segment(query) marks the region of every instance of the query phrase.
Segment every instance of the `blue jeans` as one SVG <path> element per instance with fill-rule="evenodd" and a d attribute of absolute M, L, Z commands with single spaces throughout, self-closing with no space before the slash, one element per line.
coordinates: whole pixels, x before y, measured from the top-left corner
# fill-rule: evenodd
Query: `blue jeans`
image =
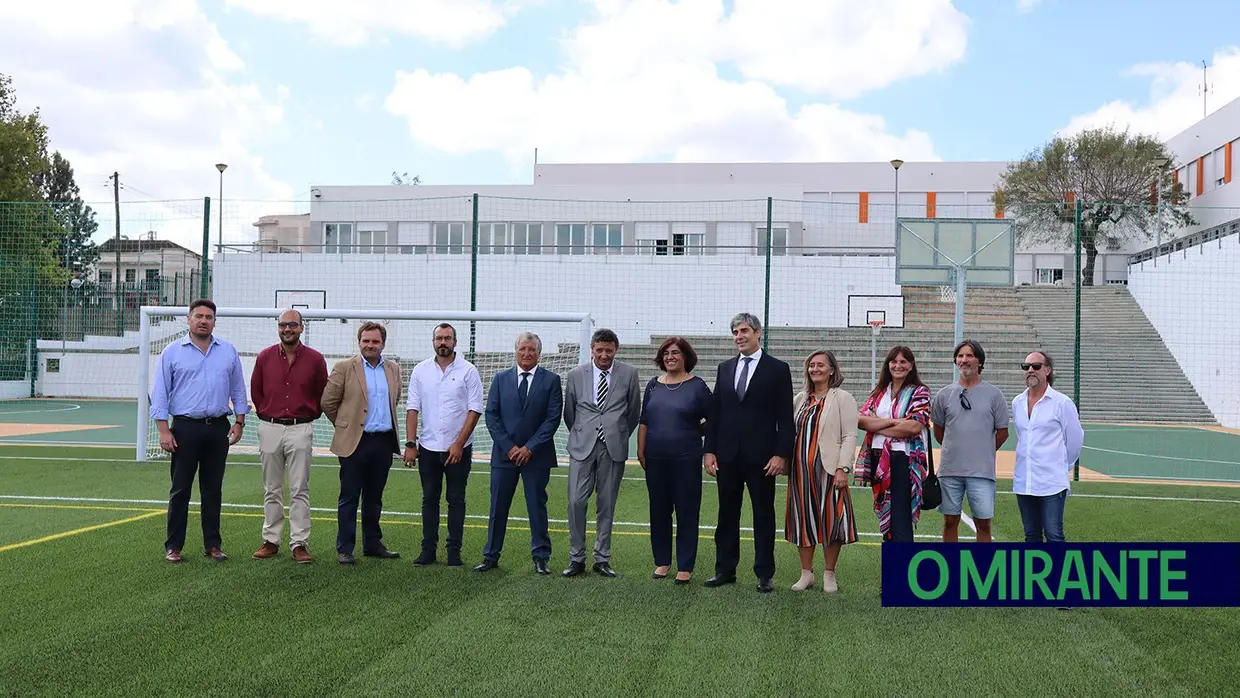
<path fill-rule="evenodd" d="M 1068 489 L 1053 495 L 1041 496 L 1016 494 L 1022 518 L 1026 543 L 1042 543 L 1044 533 L 1046 542 L 1057 543 L 1065 542 L 1063 523 L 1063 516 Z"/>

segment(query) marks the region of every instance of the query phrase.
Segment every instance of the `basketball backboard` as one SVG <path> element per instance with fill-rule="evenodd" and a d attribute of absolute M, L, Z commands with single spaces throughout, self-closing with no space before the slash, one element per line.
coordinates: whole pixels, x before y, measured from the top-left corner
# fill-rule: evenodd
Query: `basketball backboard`
<path fill-rule="evenodd" d="M 901 285 L 928 286 L 951 286 L 956 284 L 956 268 L 963 267 L 969 286 L 1014 286 L 1015 222 L 1003 219 L 899 218 L 897 222 L 896 242 L 896 284 Z"/>
<path fill-rule="evenodd" d="M 871 321 L 881 319 L 885 328 L 904 328 L 904 297 L 900 295 L 849 295 L 847 299 L 848 305 L 848 326 L 859 328 L 871 327 Z"/>
<path fill-rule="evenodd" d="M 322 290 L 275 290 L 275 307 L 302 310 L 314 309 L 319 310 L 326 308 L 326 292 Z"/>

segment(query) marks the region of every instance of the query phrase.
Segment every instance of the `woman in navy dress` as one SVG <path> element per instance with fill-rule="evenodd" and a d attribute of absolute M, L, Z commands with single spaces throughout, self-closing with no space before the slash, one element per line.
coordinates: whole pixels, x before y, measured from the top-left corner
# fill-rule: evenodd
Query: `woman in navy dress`
<path fill-rule="evenodd" d="M 692 374 L 698 358 L 690 343 L 679 337 L 671 337 L 661 344 L 653 361 L 664 373 L 649 381 L 645 389 L 638 431 L 637 457 L 644 471 L 649 494 L 651 543 L 656 568 L 651 576 L 656 579 L 667 578 L 672 562 L 672 516 L 676 515 L 676 584 L 687 584 L 691 578 L 697 555 L 702 484 L 702 468 L 704 423 L 709 411 L 710 389 L 704 380 Z"/>

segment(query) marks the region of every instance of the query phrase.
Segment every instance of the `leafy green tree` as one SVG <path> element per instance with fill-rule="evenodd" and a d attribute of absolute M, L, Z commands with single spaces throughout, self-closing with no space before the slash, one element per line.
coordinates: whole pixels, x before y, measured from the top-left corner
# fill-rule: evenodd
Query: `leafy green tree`
<path fill-rule="evenodd" d="M 1162 181 L 1162 222 L 1168 229 L 1195 223 L 1186 206 L 1188 194 L 1173 180 L 1174 154 L 1156 137 L 1108 128 L 1085 130 L 1071 137 L 1056 137 L 1008 167 L 1001 178 L 994 198 L 1017 216 L 1019 242 L 1075 246 L 1075 202 L 1081 202 L 1081 242 L 1085 260 L 1080 281 L 1084 285 L 1093 285 L 1095 261 L 1100 246 L 1114 248 L 1131 239 L 1152 240 L 1158 223 L 1152 203 L 1160 177 Z"/>

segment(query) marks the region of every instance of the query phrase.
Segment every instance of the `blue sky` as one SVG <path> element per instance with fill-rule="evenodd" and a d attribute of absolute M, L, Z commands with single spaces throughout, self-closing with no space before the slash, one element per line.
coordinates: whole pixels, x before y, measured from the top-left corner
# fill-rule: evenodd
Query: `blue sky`
<path fill-rule="evenodd" d="M 13 77 L 21 109 L 40 108 L 55 147 L 71 158 L 87 200 L 107 201 L 106 176 L 119 170 L 127 199 L 201 200 L 219 187 L 213 163 L 226 161 L 227 237 L 250 235 L 254 209 L 235 201 L 304 202 L 312 185 L 387 184 L 393 169 L 420 175 L 426 184 L 528 183 L 534 146 L 550 163 L 688 160 L 815 161 L 1015 159 L 1059 132 L 1114 121 L 1168 137 L 1201 118 L 1200 62 L 1210 62 L 1214 108 L 1240 95 L 1240 4 L 1224 0 L 1169 3 L 1146 0 L 660 0 L 356 0 L 350 5 L 332 0 L 45 0 L 40 3 L 0 3 L 0 66 Z M 152 212 L 151 219 L 193 221 L 193 204 L 182 213 Z"/>

